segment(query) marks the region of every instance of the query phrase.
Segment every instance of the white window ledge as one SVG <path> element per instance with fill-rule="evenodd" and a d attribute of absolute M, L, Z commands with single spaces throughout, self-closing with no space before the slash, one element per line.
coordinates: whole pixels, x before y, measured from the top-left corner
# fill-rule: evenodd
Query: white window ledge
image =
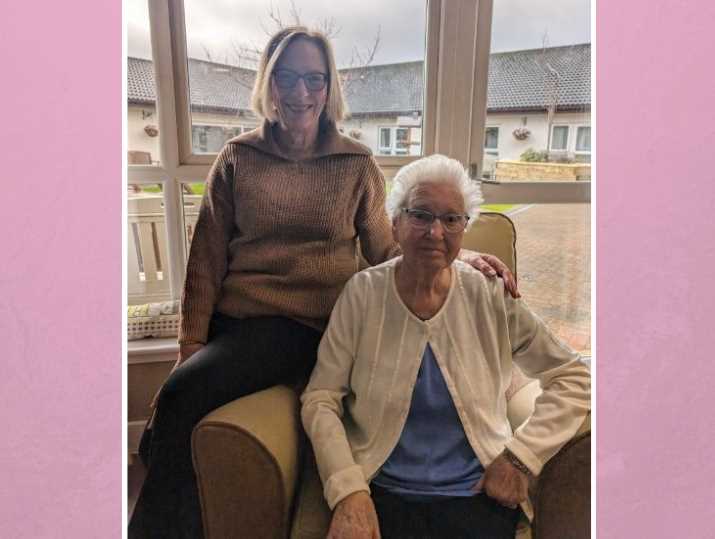
<path fill-rule="evenodd" d="M 170 337 L 166 338 L 150 338 L 132 341 L 128 341 L 127 348 L 128 364 L 175 361 L 179 350 L 179 346 L 176 337 Z"/>

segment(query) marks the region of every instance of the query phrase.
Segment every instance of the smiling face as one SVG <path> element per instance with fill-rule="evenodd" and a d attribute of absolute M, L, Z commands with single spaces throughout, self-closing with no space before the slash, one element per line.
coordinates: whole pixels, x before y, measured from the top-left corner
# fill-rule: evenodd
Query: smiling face
<path fill-rule="evenodd" d="M 410 224 L 406 215 L 402 213 L 393 222 L 393 234 L 395 239 L 401 246 L 406 267 L 420 267 L 435 272 L 450 266 L 460 250 L 464 233 L 463 230 L 457 233 L 446 233 L 441 221 L 437 218 L 427 229 L 419 229 Z M 405 207 L 413 209 L 419 209 L 428 211 L 435 215 L 442 215 L 448 213 L 464 214 L 465 210 L 463 197 L 459 190 L 451 184 L 445 183 L 423 183 L 413 188 L 409 195 Z"/>
<path fill-rule="evenodd" d="M 326 104 L 329 81 L 322 90 L 312 91 L 307 88 L 304 79 L 298 79 L 293 88 L 282 88 L 276 85 L 275 75 L 270 82 L 278 99 L 276 105 L 280 110 L 284 122 L 288 130 L 307 131 L 317 128 L 320 116 Z M 327 75 L 329 71 L 323 52 L 316 44 L 308 39 L 297 37 L 286 48 L 275 66 L 273 72 L 283 69 L 291 71 L 298 75 L 305 75 L 309 73 L 322 73 Z"/>

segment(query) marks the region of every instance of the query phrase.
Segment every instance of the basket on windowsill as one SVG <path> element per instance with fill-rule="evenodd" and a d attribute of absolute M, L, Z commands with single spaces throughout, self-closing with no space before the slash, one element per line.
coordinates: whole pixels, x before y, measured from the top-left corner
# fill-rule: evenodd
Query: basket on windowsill
<path fill-rule="evenodd" d="M 163 337 L 175 337 L 178 335 L 179 323 L 179 300 L 157 303 L 151 303 L 140 305 L 132 305 L 128 306 L 127 317 L 127 340 L 136 340 L 148 337 L 160 338 Z"/>

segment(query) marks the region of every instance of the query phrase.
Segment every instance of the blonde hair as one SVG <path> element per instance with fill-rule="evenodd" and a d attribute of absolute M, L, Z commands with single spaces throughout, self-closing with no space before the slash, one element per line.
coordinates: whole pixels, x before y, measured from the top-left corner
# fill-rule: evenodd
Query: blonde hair
<path fill-rule="evenodd" d="M 347 106 L 344 99 L 339 75 L 337 69 L 331 45 L 323 33 L 300 26 L 292 26 L 280 30 L 272 36 L 261 55 L 257 74 L 251 98 L 251 105 L 254 112 L 272 122 L 280 121 L 278 110 L 273 98 L 271 76 L 276 65 L 282 54 L 291 42 L 296 39 L 304 39 L 316 45 L 322 52 L 328 68 L 328 86 L 326 103 L 321 116 L 332 122 L 341 121 L 347 114 Z"/>
<path fill-rule="evenodd" d="M 435 154 L 414 161 L 402 167 L 393 179 L 391 189 L 386 201 L 386 208 L 390 219 L 394 221 L 400 214 L 402 208 L 406 204 L 413 189 L 419 185 L 427 183 L 445 183 L 454 185 L 462 196 L 466 214 L 471 218 L 468 222 L 467 229 L 475 222 L 479 214 L 479 208 L 483 201 L 479 184 L 470 178 L 465 169 L 460 162 L 440 154 Z"/>

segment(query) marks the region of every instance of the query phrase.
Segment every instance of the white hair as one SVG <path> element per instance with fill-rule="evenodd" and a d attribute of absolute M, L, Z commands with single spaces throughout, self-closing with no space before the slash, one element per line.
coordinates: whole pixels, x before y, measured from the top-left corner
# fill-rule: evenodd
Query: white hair
<path fill-rule="evenodd" d="M 460 162 L 440 154 L 435 154 L 409 163 L 400 169 L 393 180 L 391 189 L 386 201 L 386 208 L 390 219 L 394 221 L 400 214 L 401 210 L 406 204 L 413 189 L 419 185 L 431 183 L 445 183 L 453 185 L 462 195 L 466 214 L 470 217 L 467 228 L 476 220 L 479 214 L 479 208 L 483 201 L 479 183 L 471 179 Z"/>

